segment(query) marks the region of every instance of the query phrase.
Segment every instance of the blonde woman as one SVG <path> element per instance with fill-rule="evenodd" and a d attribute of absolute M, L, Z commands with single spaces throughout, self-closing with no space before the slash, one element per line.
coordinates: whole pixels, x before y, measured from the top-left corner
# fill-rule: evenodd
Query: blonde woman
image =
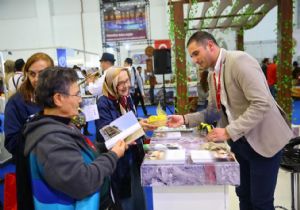
<path fill-rule="evenodd" d="M 112 186 L 115 193 L 115 196 L 121 203 L 123 210 L 143 210 L 146 208 L 143 190 L 141 183 L 139 170 L 144 156 L 143 143 L 142 138 L 135 140 L 135 144 L 129 146 L 129 148 L 125 153 L 124 157 L 119 159 L 116 170 L 112 176 Z M 100 97 L 97 103 L 100 119 L 96 121 L 96 129 L 97 131 L 117 118 L 130 111 L 136 112 L 133 101 L 130 96 L 129 89 L 130 91 L 130 75 L 127 68 L 115 67 L 114 68 L 107 70 L 105 81 L 103 85 L 103 96 Z M 141 120 L 140 122 L 144 129 L 154 129 L 155 127 L 149 125 L 146 120 Z M 97 141 L 104 142 L 103 137 L 97 132 Z"/>

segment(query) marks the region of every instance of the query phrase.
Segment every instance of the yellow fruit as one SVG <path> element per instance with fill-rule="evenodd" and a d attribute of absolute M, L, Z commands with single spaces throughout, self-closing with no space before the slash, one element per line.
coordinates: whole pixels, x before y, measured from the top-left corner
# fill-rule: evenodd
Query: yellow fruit
<path fill-rule="evenodd" d="M 147 121 L 148 121 L 149 124 L 152 124 L 158 126 L 162 126 L 166 125 L 167 120 L 167 116 L 165 115 L 153 115 L 149 117 Z"/>

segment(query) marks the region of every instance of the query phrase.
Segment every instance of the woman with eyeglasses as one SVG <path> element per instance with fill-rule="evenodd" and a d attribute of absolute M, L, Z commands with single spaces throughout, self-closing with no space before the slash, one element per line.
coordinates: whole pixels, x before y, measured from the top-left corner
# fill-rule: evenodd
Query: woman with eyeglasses
<path fill-rule="evenodd" d="M 52 58 L 48 55 L 44 53 L 40 52 L 41 53 L 36 53 L 29 57 L 27 61 L 24 66 L 24 72 L 25 80 L 17 91 L 8 101 L 5 108 L 4 119 L 5 146 L 5 148 L 15 157 L 16 153 L 18 142 L 21 138 L 21 132 L 22 128 L 29 116 L 38 112 L 42 109 L 37 105 L 34 98 L 38 79 L 38 75 L 46 68 L 54 65 Z"/>
<path fill-rule="evenodd" d="M 116 170 L 112 176 L 112 184 L 116 199 L 120 200 L 123 210 L 146 210 L 143 189 L 141 185 L 140 170 L 140 166 L 143 160 L 144 154 L 143 145 L 143 141 L 141 138 L 136 140 L 134 144 L 131 144 L 123 157 L 119 159 Z M 97 131 L 122 115 L 130 111 L 136 112 L 133 101 L 129 94 L 130 86 L 130 76 L 127 68 L 119 67 L 115 67 L 107 70 L 105 81 L 103 85 L 103 96 L 101 96 L 97 102 L 100 119 L 96 121 L 96 129 Z M 146 120 L 141 120 L 140 123 L 144 129 L 154 129 L 156 128 L 148 124 Z M 103 138 L 99 132 L 97 132 L 97 141 L 104 142 Z"/>
<path fill-rule="evenodd" d="M 24 125 L 29 117 L 34 114 L 40 111 L 41 107 L 35 103 L 34 97 L 38 79 L 38 75 L 46 68 L 55 65 L 52 59 L 49 55 L 39 52 L 41 53 L 36 53 L 29 57 L 27 61 L 24 66 L 24 73 L 25 79 L 15 94 L 10 97 L 5 107 L 4 116 L 4 122 L 5 144 L 6 149 L 13 155 L 13 162 L 16 163 L 16 174 L 18 174 L 18 171 L 23 171 L 23 166 L 20 162 L 22 154 L 22 149 L 24 145 L 23 139 L 22 132 Z M 26 195 L 23 188 L 16 187 L 18 203 L 22 201 Z M 16 184 L 18 186 L 24 182 L 23 177 L 16 175 Z M 13 194 L 6 197 L 14 197 L 17 196 Z"/>
<path fill-rule="evenodd" d="M 100 154 L 97 148 L 89 139 L 85 137 L 72 121 L 73 117 L 79 114 L 78 109 L 81 102 L 80 90 L 77 83 L 78 79 L 76 71 L 70 68 L 55 67 L 51 67 L 42 72 L 39 78 L 36 90 L 36 102 L 44 109 L 40 113 L 34 116 L 30 121 L 26 123 L 23 133 L 25 140 L 25 145 L 24 154 L 29 164 L 27 169 L 30 174 L 29 178 L 32 188 L 32 197 L 35 210 L 42 210 L 46 209 L 53 210 L 61 209 L 76 210 L 110 210 L 114 205 L 110 196 L 109 177 L 114 172 L 118 159 L 123 156 L 127 146 L 124 141 L 118 141 L 110 151 Z M 34 209 L 28 207 L 25 209 Z"/>

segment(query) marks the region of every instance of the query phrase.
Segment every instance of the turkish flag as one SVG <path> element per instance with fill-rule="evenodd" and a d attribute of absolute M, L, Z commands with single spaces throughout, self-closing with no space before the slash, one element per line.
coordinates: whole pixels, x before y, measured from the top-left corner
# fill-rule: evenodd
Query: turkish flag
<path fill-rule="evenodd" d="M 170 49 L 171 47 L 171 41 L 169 40 L 154 40 L 154 48 L 157 49 Z"/>

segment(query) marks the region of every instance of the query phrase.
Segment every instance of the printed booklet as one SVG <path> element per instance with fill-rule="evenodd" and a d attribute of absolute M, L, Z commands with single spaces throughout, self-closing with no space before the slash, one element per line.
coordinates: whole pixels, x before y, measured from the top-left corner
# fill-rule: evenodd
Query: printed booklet
<path fill-rule="evenodd" d="M 168 150 L 158 150 L 148 151 L 145 155 L 144 162 L 142 163 L 147 164 L 184 164 L 186 159 L 186 157 L 185 153 L 186 153 L 185 149 L 170 149 L 172 150 L 166 149 Z"/>
<path fill-rule="evenodd" d="M 127 144 L 128 144 L 134 141 L 145 134 L 143 129 L 139 123 L 136 117 L 132 111 L 129 112 L 121 116 L 109 124 L 109 125 L 105 126 L 99 130 L 105 141 L 106 149 L 110 149 L 115 145 L 117 141 L 122 140 L 124 139 Z"/>

